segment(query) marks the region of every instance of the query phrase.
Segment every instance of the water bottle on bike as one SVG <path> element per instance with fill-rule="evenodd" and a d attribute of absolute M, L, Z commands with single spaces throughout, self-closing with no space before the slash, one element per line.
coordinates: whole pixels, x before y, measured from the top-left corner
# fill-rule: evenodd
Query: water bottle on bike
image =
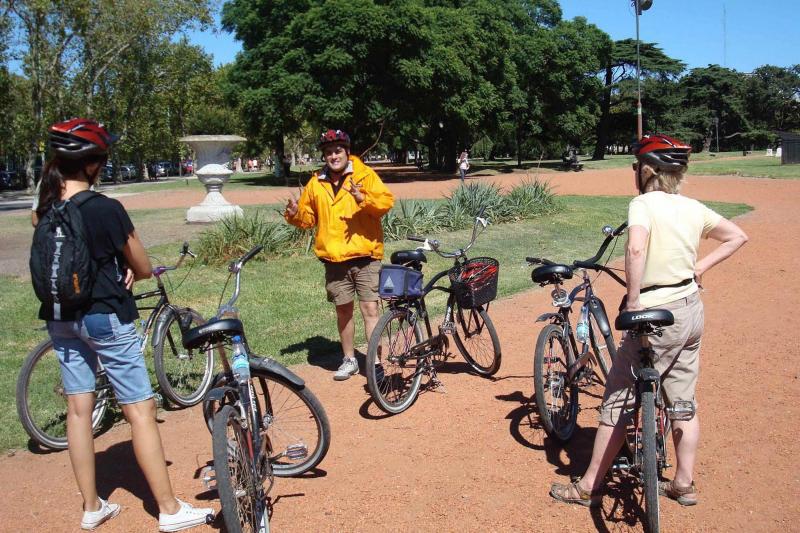
<path fill-rule="evenodd" d="M 231 368 L 235 376 L 238 383 L 243 384 L 247 384 L 250 379 L 250 370 L 248 354 L 240 336 L 232 336 L 232 348 L 233 352 Z"/>
<path fill-rule="evenodd" d="M 576 337 L 579 342 L 583 343 L 587 343 L 589 338 L 588 309 L 588 305 L 582 305 L 580 313 L 580 318 L 576 326 Z"/>

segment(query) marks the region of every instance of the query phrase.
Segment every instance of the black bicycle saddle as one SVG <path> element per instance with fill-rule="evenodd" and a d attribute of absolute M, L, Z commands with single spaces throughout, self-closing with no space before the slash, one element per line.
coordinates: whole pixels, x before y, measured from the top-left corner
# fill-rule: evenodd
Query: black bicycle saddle
<path fill-rule="evenodd" d="M 544 284 L 549 283 L 556 283 L 562 280 L 572 279 L 573 269 L 569 265 L 554 264 L 552 265 L 546 265 L 535 268 L 532 273 L 532 280 L 536 283 Z"/>
<path fill-rule="evenodd" d="M 209 342 L 219 342 L 223 337 L 237 335 L 242 335 L 244 331 L 242 322 L 238 319 L 228 318 L 209 322 L 205 324 L 191 329 L 185 332 L 182 336 L 182 344 L 187 349 L 193 349 L 198 348 Z"/>
<path fill-rule="evenodd" d="M 650 309 L 646 310 L 623 312 L 620 313 L 615 322 L 615 328 L 618 330 L 628 330 L 635 329 L 639 326 L 648 324 L 655 327 L 668 326 L 674 324 L 674 319 L 673 315 L 670 311 L 662 309 Z"/>
<path fill-rule="evenodd" d="M 400 250 L 392 253 L 390 260 L 393 265 L 407 265 L 411 263 L 418 263 L 427 261 L 425 254 L 422 250 Z"/>

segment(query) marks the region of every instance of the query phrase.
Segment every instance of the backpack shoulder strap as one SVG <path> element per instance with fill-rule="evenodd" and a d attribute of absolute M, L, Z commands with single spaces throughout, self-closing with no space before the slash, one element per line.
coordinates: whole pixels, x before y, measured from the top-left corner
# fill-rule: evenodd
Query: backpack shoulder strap
<path fill-rule="evenodd" d="M 71 202 L 77 207 L 80 207 L 81 205 L 94 198 L 103 196 L 95 191 L 87 190 L 86 191 L 82 191 L 72 196 L 69 200 Z"/>

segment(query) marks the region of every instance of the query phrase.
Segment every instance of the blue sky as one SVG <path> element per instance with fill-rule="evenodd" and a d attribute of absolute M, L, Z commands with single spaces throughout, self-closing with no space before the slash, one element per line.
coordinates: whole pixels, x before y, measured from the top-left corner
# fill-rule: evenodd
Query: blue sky
<path fill-rule="evenodd" d="M 640 36 L 643 41 L 658 43 L 667 55 L 685 62 L 689 68 L 718 64 L 744 72 L 749 72 L 760 65 L 769 64 L 785 67 L 800 63 L 800 0 L 763 0 L 756 2 L 745 0 L 654 0 L 652 8 L 644 13 L 640 19 Z M 606 32 L 614 39 L 635 38 L 635 16 L 629 0 L 560 0 L 565 19 L 582 16 Z M 225 31 L 190 32 L 189 38 L 214 56 L 214 61 L 217 66 L 232 61 L 241 46 Z M 723 5 L 725 10 L 726 39 L 723 39 Z"/>

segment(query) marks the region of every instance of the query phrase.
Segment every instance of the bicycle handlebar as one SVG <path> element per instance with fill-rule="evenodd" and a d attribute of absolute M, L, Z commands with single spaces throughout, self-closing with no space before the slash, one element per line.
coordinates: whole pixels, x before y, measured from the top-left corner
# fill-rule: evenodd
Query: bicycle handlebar
<path fill-rule="evenodd" d="M 577 268 L 586 268 L 593 269 L 597 262 L 604 254 L 611 241 L 623 233 L 627 226 L 627 221 L 623 223 L 605 238 L 598 251 L 594 256 L 586 260 L 580 261 L 574 261 L 573 265 Z"/>
<path fill-rule="evenodd" d="M 475 218 L 472 235 L 470 241 L 465 248 L 456 250 L 452 252 L 444 252 L 440 250 L 441 243 L 435 239 L 429 239 L 415 235 L 409 235 L 405 238 L 409 240 L 423 243 L 423 249 L 433 251 L 444 258 L 449 258 L 464 257 L 466 253 L 474 244 L 478 235 L 478 226 L 482 226 L 485 230 L 490 221 L 482 217 L 486 210 L 486 206 L 482 206 Z"/>
<path fill-rule="evenodd" d="M 184 241 L 182 245 L 178 260 L 174 266 L 157 266 L 152 269 L 152 274 L 157 278 L 166 273 L 164 272 L 177 270 L 181 265 L 187 255 L 193 258 L 196 258 L 196 254 L 195 254 L 189 249 L 189 245 L 188 241 Z"/>

